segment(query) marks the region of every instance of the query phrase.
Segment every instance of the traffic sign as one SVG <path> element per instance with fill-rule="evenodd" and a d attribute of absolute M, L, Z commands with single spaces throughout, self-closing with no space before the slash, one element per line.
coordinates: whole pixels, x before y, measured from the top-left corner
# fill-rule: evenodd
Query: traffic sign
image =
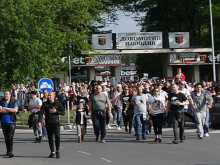
<path fill-rule="evenodd" d="M 44 89 L 45 91 L 45 89 L 49 92 L 51 92 L 53 90 L 54 84 L 53 86 L 53 81 L 51 79 L 47 78 L 42 78 L 38 83 L 38 89 L 43 92 Z"/>

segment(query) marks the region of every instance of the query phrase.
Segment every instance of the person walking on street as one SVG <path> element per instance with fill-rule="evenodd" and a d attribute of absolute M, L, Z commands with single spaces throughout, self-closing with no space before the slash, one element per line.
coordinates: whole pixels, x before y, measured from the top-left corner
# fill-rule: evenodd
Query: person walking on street
<path fill-rule="evenodd" d="M 183 93 L 179 92 L 178 87 L 176 84 L 174 84 L 171 87 L 171 91 L 173 92 L 169 94 L 168 99 L 167 105 L 167 109 L 171 111 L 171 115 L 173 122 L 174 139 L 173 142 L 174 144 L 178 144 L 179 143 L 178 138 L 178 126 L 179 128 L 179 135 L 180 143 L 183 143 L 184 141 L 184 105 L 188 105 L 189 103 L 189 102 L 186 97 Z"/>
<path fill-rule="evenodd" d="M 0 113 L 1 125 L 4 136 L 7 152 L 6 151 L 6 156 L 8 156 L 10 158 L 14 157 L 13 150 L 13 140 L 16 124 L 16 114 L 18 111 L 18 105 L 16 101 L 12 98 L 11 97 L 11 92 L 9 91 L 5 91 L 4 93 L 4 97 L 0 102 Z"/>
<path fill-rule="evenodd" d="M 54 158 L 55 156 L 54 147 L 54 143 L 53 136 L 55 135 L 56 156 L 56 158 L 60 158 L 60 151 L 59 153 L 60 145 L 60 126 L 59 115 L 64 115 L 65 113 L 64 108 L 61 103 L 57 100 L 55 98 L 55 92 L 50 92 L 48 96 L 48 101 L 44 102 L 41 108 L 41 112 L 39 118 L 39 123 L 41 126 L 41 124 L 43 117 L 44 113 L 45 115 L 45 119 L 47 132 L 48 136 L 48 140 L 51 153 L 50 152 L 49 158 Z"/>
<path fill-rule="evenodd" d="M 143 88 L 140 86 L 138 86 L 137 89 L 137 94 L 133 95 L 132 99 L 131 104 L 134 105 L 134 118 L 135 124 L 136 138 L 138 140 L 140 140 L 140 136 L 142 135 L 143 140 L 146 140 L 146 124 L 148 115 L 147 110 L 147 103 L 149 95 L 143 94 Z M 142 125 L 142 130 L 141 128 Z"/>
<path fill-rule="evenodd" d="M 112 116 L 111 112 L 111 108 L 109 98 L 103 93 L 102 92 L 102 87 L 101 85 L 97 85 L 95 88 L 95 93 L 91 95 L 91 98 L 89 102 L 89 115 L 92 116 L 93 125 L 94 129 L 94 132 L 96 137 L 96 141 L 100 140 L 99 139 L 100 131 L 101 133 L 101 137 L 100 141 L 101 143 L 105 143 L 106 129 L 106 115 L 107 109 L 106 105 L 107 105 L 109 109 L 109 113 L 111 117 Z"/>
<path fill-rule="evenodd" d="M 124 124 L 125 128 L 125 132 L 127 132 L 131 133 L 132 126 L 133 114 L 133 106 L 130 105 L 131 97 L 132 97 L 129 92 L 129 88 L 127 87 L 125 87 L 123 92 L 121 96 L 122 98 L 123 107 L 122 108 L 123 112 Z"/>
<path fill-rule="evenodd" d="M 160 97 L 160 92 L 158 87 L 156 87 L 153 91 L 153 96 L 150 97 L 147 103 L 147 105 L 150 115 L 151 113 L 151 118 L 153 122 L 153 126 L 155 135 L 156 136 L 154 142 L 158 142 L 161 143 L 162 141 L 162 130 L 164 118 L 164 113 L 166 109 L 164 100 L 161 95 Z"/>
<path fill-rule="evenodd" d="M 35 143 L 41 143 L 42 139 L 42 125 L 39 125 L 38 122 L 40 111 L 41 105 L 42 107 L 42 102 L 40 98 L 37 98 L 37 91 L 32 91 L 30 92 L 31 98 L 31 99 L 29 103 L 28 109 L 31 110 L 32 116 L 33 116 L 33 120 L 32 125 L 34 133 L 36 140 L 35 138 Z"/>
<path fill-rule="evenodd" d="M 119 84 L 117 85 L 117 89 L 114 95 L 113 99 L 114 105 L 113 103 L 114 107 L 115 112 L 116 110 L 117 116 L 117 124 L 118 130 L 122 130 L 122 109 L 123 103 L 121 99 L 122 91 L 123 93 L 122 86 L 123 85 Z"/>
<path fill-rule="evenodd" d="M 85 107 L 84 109 L 84 104 L 82 101 L 78 103 L 75 115 L 73 122 L 73 124 L 76 124 L 77 128 L 78 142 L 80 143 L 84 141 L 85 129 L 86 124 L 87 120 L 86 121 L 87 115 L 87 113 Z"/>
<path fill-rule="evenodd" d="M 206 120 L 207 110 L 209 107 L 210 109 L 212 104 L 212 100 L 211 96 L 207 91 L 203 90 L 203 87 L 201 83 L 197 83 L 195 86 L 195 91 L 193 91 L 191 95 L 194 103 L 192 106 L 192 109 L 193 107 L 195 117 L 198 123 L 197 126 L 197 131 L 198 137 L 199 139 L 203 139 L 204 134 L 204 130 L 203 128 Z"/>

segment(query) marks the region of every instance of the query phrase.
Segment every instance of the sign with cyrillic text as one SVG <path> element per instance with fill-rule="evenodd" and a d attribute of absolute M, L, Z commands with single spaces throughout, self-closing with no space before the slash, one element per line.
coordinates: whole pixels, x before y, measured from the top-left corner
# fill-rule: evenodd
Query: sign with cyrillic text
<path fill-rule="evenodd" d="M 163 47 L 162 36 L 162 32 L 142 32 L 138 33 L 119 33 L 118 35 L 118 39 L 119 49 L 148 49 L 161 48 Z"/>

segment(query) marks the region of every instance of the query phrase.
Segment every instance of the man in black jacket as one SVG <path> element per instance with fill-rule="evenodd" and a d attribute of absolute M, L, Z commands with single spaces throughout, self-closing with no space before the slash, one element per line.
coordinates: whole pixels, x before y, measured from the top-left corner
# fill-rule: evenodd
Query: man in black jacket
<path fill-rule="evenodd" d="M 60 126 L 59 115 L 64 115 L 65 113 L 64 108 L 60 102 L 57 102 L 59 101 L 55 99 L 55 92 L 50 92 L 48 96 L 48 101 L 44 102 L 41 108 L 41 113 L 39 119 L 40 123 L 41 122 L 43 118 L 43 114 L 45 115 L 46 129 L 47 129 L 49 145 L 51 152 L 49 156 L 49 158 L 54 158 L 55 156 L 53 139 L 53 135 L 55 135 L 56 156 L 56 158 L 60 158 L 60 154 L 59 150 L 60 146 Z"/>

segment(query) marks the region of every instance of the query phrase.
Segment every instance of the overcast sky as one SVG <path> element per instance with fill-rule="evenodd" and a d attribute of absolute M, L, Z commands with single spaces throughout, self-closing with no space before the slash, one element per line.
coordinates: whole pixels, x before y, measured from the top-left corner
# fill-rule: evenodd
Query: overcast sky
<path fill-rule="evenodd" d="M 113 25 L 113 24 L 108 26 L 108 27 L 104 28 L 107 30 L 112 30 L 112 33 L 129 32 L 140 32 L 141 27 L 139 26 L 137 26 L 137 22 L 134 21 L 132 17 L 135 17 L 132 15 L 128 15 L 123 12 L 119 12 L 118 18 L 120 18 L 115 22 L 119 25 Z"/>

